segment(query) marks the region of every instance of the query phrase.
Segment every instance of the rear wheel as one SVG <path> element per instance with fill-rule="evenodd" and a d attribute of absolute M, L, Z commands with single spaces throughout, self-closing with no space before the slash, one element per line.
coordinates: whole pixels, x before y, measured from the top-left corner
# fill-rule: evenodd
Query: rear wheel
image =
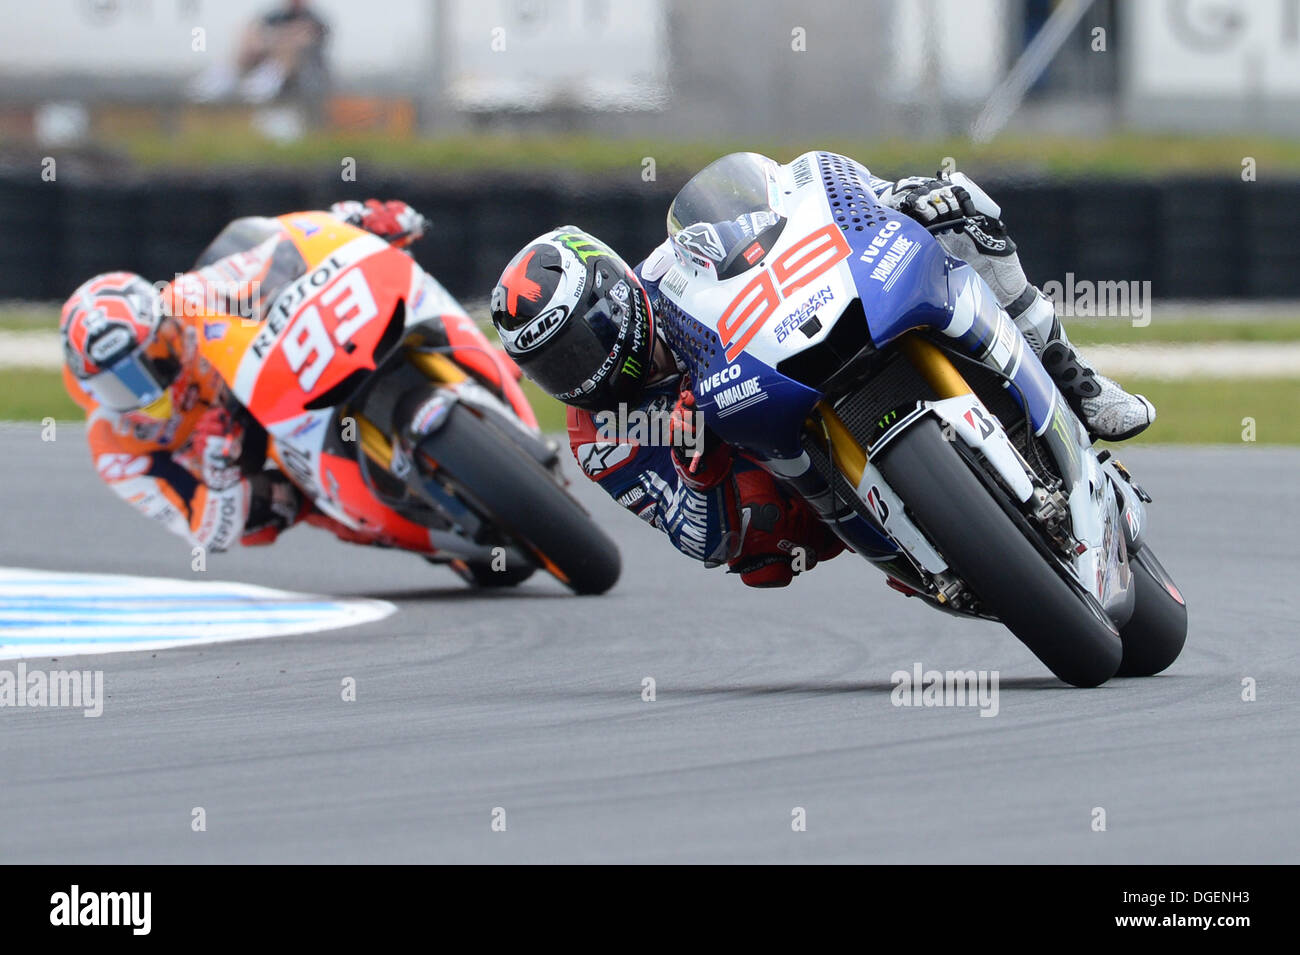
<path fill-rule="evenodd" d="M 1136 593 L 1135 609 L 1131 618 L 1120 631 L 1123 648 L 1123 658 L 1117 675 L 1128 677 L 1150 676 L 1163 671 L 1177 659 L 1185 643 L 1187 628 L 1187 608 L 1177 587 L 1149 547 L 1144 546 L 1129 559 Z"/>
<path fill-rule="evenodd" d="M 464 405 L 455 404 L 442 426 L 422 440 L 418 449 L 436 462 L 436 478 L 452 484 L 458 497 L 495 526 L 538 563 L 578 594 L 600 594 L 611 588 L 619 577 L 622 562 L 615 544 L 568 493 L 557 484 L 551 473 L 500 429 L 478 417 Z"/>
<path fill-rule="evenodd" d="M 1114 675 L 1121 662 L 1123 648 L 1117 630 L 1094 601 L 1070 585 L 1015 522 L 1010 512 L 1010 502 L 999 503 L 950 442 L 944 440 L 934 420 L 922 420 L 895 439 L 885 450 L 877 464 L 916 521 L 959 576 L 971 587 L 985 609 L 998 617 L 1060 680 L 1082 688 L 1099 685 Z"/>

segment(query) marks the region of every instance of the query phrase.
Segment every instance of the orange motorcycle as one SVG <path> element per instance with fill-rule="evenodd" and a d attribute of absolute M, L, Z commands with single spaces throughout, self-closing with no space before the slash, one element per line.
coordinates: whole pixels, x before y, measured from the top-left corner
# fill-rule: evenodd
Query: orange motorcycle
<path fill-rule="evenodd" d="M 457 301 L 409 256 L 376 237 L 321 212 L 300 212 L 269 219 L 239 219 L 222 232 L 198 261 L 201 267 L 238 252 L 264 259 L 251 317 L 236 317 L 234 308 L 204 314 L 201 354 L 218 370 L 233 396 L 268 434 L 268 456 L 323 513 L 348 527 L 358 541 L 405 549 L 449 566 L 472 584 L 491 587 L 519 584 L 540 567 L 578 594 L 603 593 L 619 579 L 620 559 L 616 546 L 566 490 L 559 470 L 557 445 L 543 439 L 512 362 L 490 344 Z"/>

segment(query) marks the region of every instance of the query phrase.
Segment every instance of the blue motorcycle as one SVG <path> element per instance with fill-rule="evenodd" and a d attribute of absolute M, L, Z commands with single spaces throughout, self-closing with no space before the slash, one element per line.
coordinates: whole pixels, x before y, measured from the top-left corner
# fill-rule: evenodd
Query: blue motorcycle
<path fill-rule="evenodd" d="M 660 280 L 659 319 L 670 345 L 686 364 L 704 423 L 724 441 L 744 451 L 806 500 L 851 549 L 886 572 L 890 586 L 942 610 L 1003 623 L 1063 682 L 1094 687 L 1114 676 L 1154 675 L 1174 662 L 1186 640 L 1187 614 L 1182 595 L 1145 540 L 1147 494 L 1107 451 L 1098 451 L 1027 343 L 975 269 L 948 254 L 926 228 L 875 200 L 867 169 L 847 157 L 814 150 L 783 166 L 755 154 L 728 155 L 692 178 L 668 211 L 675 262 Z"/>

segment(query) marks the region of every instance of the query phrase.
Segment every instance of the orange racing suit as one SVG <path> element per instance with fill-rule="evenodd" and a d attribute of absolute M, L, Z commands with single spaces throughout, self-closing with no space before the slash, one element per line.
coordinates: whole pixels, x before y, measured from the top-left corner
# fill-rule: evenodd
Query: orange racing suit
<path fill-rule="evenodd" d="M 95 470 L 113 491 L 143 514 L 206 550 L 224 551 L 238 541 L 248 544 L 271 544 L 282 530 L 304 519 L 328 529 L 344 540 L 368 543 L 349 528 L 314 509 L 279 470 L 264 469 L 265 435 L 246 413 L 241 416 L 219 374 L 199 352 L 199 336 L 219 333 L 218 324 L 205 322 L 205 304 L 235 288 L 255 287 L 272 263 L 257 249 L 234 253 L 176 278 L 162 293 L 164 312 L 179 325 L 182 369 L 169 389 L 170 415 L 154 419 L 141 413 L 119 414 L 100 406 L 86 393 L 65 364 L 63 371 L 65 388 L 87 415 L 87 437 Z M 205 440 L 215 431 L 238 437 L 241 450 L 237 476 L 219 486 L 204 481 Z M 380 235 L 399 246 L 411 237 Z"/>

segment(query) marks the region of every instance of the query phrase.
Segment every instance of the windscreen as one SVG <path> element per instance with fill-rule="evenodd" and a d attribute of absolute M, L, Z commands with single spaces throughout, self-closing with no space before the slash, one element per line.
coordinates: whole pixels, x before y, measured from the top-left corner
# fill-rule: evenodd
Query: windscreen
<path fill-rule="evenodd" d="M 197 260 L 196 269 L 208 268 L 225 259 L 230 260 L 225 268 L 218 266 L 218 273 L 208 275 L 203 284 L 206 306 L 210 311 L 262 320 L 266 308 L 286 286 L 307 273 L 307 264 L 276 218 L 246 217 L 234 221 L 224 228 Z"/>
<path fill-rule="evenodd" d="M 756 153 L 735 153 L 717 160 L 690 180 L 677 195 L 670 206 L 667 220 L 669 237 L 685 250 L 720 264 L 737 261 L 739 252 L 753 244 L 755 239 L 785 221 L 779 210 L 779 192 L 776 182 L 777 163 Z"/>
<path fill-rule="evenodd" d="M 220 259 L 236 253 L 251 250 L 271 236 L 280 232 L 282 227 L 276 219 L 257 216 L 250 216 L 237 219 L 228 224 L 213 240 L 200 255 L 195 264 L 196 269 L 210 265 Z"/>

